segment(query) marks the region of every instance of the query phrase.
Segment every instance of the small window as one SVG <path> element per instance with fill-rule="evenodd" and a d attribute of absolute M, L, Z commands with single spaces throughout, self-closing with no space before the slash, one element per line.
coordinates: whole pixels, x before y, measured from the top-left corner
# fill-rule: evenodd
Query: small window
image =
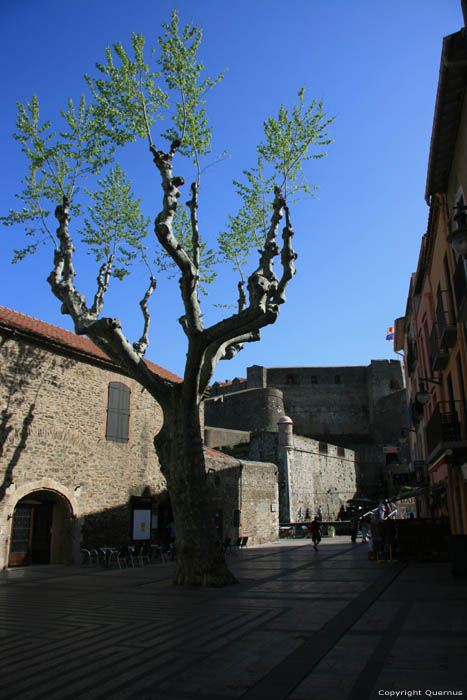
<path fill-rule="evenodd" d="M 337 453 L 338 457 L 345 457 L 345 448 L 337 446 Z"/>
<path fill-rule="evenodd" d="M 110 382 L 108 388 L 107 422 L 106 429 L 106 439 L 110 441 L 123 442 L 128 442 L 129 434 L 130 395 L 130 388 L 119 382 Z"/>
<path fill-rule="evenodd" d="M 317 384 L 318 382 L 318 377 L 316 375 L 312 375 L 311 378 L 311 384 Z"/>
<path fill-rule="evenodd" d="M 341 382 L 341 376 L 339 375 L 335 375 L 334 380 L 335 384 L 340 384 Z"/>
<path fill-rule="evenodd" d="M 323 454 L 327 454 L 328 452 L 328 444 L 323 442 L 319 442 L 319 452 Z"/>
<path fill-rule="evenodd" d="M 300 382 L 298 382 L 298 378 L 296 374 L 288 374 L 286 377 L 286 384 L 289 385 L 296 385 Z"/>

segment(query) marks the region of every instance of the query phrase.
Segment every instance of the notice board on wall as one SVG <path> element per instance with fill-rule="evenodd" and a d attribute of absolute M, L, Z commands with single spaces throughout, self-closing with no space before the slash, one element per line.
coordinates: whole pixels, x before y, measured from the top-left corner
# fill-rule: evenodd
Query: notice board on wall
<path fill-rule="evenodd" d="M 151 517 L 151 509 L 134 509 L 133 514 L 133 529 L 132 540 L 146 540 L 150 539 Z"/>

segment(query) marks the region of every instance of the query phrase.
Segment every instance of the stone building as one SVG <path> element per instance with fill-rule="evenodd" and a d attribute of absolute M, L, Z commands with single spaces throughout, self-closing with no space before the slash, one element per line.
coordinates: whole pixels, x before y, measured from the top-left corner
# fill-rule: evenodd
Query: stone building
<path fill-rule="evenodd" d="M 0 306 L 0 566 L 31 563 L 51 563 L 79 561 L 81 545 L 118 545 L 134 540 L 163 540 L 167 535 L 166 528 L 171 516 L 169 499 L 153 446 L 153 439 L 162 425 L 162 410 L 143 388 L 117 367 L 88 339 Z M 278 501 L 277 466 L 236 459 L 207 449 L 207 466 L 219 537 L 248 535 L 252 542 L 270 541 L 278 536 Z M 161 367 L 148 362 L 152 370 L 175 381 L 181 380 Z"/>
<path fill-rule="evenodd" d="M 374 360 L 367 366 L 331 367 L 274 367 L 252 366 L 247 369 L 247 378 L 213 385 L 210 398 L 205 402 L 205 426 L 254 431 L 275 430 L 280 415 L 288 415 L 293 421 L 295 434 L 356 452 L 357 488 L 360 497 L 379 498 L 392 489 L 388 481 L 389 465 L 392 471 L 403 471 L 408 460 L 407 440 L 403 438 L 406 421 L 405 392 L 400 361 Z"/>
<path fill-rule="evenodd" d="M 276 430 L 256 430 L 251 432 L 220 429 L 209 427 L 205 427 L 205 444 L 218 447 L 240 457 L 261 462 L 277 464 L 279 491 L 279 518 L 281 523 L 299 522 L 303 520 L 308 520 L 315 516 L 320 505 L 325 520 L 336 520 L 341 507 L 356 495 L 356 480 L 355 455 L 354 451 L 302 436 L 294 435 L 292 419 L 282 414 L 276 423 Z"/>

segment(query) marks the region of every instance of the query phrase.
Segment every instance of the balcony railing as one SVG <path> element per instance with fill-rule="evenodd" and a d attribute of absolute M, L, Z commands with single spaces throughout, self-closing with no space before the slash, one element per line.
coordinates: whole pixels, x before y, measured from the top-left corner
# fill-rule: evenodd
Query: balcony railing
<path fill-rule="evenodd" d="M 448 353 L 440 344 L 439 334 L 437 324 L 434 324 L 432 330 L 430 337 L 430 354 L 432 371 L 439 371 L 444 369 L 448 363 L 449 357 Z"/>
<path fill-rule="evenodd" d="M 436 316 L 438 329 L 439 345 L 441 349 L 453 348 L 457 338 L 457 326 L 451 318 L 451 314 L 446 310 L 445 310 L 441 291 L 439 291 L 436 312 Z"/>
<path fill-rule="evenodd" d="M 437 404 L 427 424 L 426 431 L 427 444 L 428 454 L 444 443 L 459 443 L 467 440 L 466 407 L 463 401 L 444 401 Z"/>
<path fill-rule="evenodd" d="M 417 460 L 413 462 L 413 466 L 415 474 L 415 486 L 421 486 L 427 483 L 428 479 L 427 466 L 425 461 Z"/>

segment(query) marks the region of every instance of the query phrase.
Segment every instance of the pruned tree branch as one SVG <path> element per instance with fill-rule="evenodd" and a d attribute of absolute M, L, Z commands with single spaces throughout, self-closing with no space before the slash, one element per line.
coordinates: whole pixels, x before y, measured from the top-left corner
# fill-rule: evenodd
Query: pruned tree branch
<path fill-rule="evenodd" d="M 107 318 L 97 319 L 105 289 L 107 277 L 110 273 L 109 267 L 111 263 L 110 259 L 101 267 L 98 279 L 99 288 L 92 309 L 87 309 L 85 297 L 76 290 L 74 283 L 75 272 L 73 265 L 74 246 L 69 231 L 70 216 L 68 199 L 64 196 L 62 205 L 56 208 L 55 215 L 59 223 L 57 234 L 60 246 L 54 255 L 54 266 L 48 278 L 53 293 L 62 303 L 62 313 L 69 314 L 73 320 L 76 333 L 86 335 L 114 362 L 146 388 L 162 404 L 170 392 L 171 382 L 150 371 L 142 359 L 142 352 L 135 349 L 123 334 L 119 320 Z M 141 303 L 141 307 L 145 316 L 145 326 L 142 338 L 138 341 L 143 349 L 145 341 L 147 346 L 147 335 L 149 320 L 147 302 L 155 287 L 155 280 L 151 277 L 150 285 Z"/>
<path fill-rule="evenodd" d="M 199 271 L 200 263 L 200 251 L 199 232 L 197 212 L 198 208 L 198 198 L 199 188 L 198 183 L 194 182 L 191 184 L 192 198 L 186 203 L 190 210 L 190 216 L 192 232 L 193 263 L 197 271 Z"/>
<path fill-rule="evenodd" d="M 173 156 L 179 144 L 178 140 L 172 144 L 170 152 L 166 153 L 159 151 L 154 147 L 150 149 L 153 155 L 154 161 L 161 175 L 163 192 L 163 207 L 155 222 L 155 233 L 162 246 L 181 271 L 180 287 L 185 310 L 186 328 L 189 333 L 200 333 L 203 329 L 202 318 L 197 291 L 199 278 L 197 269 L 186 252 L 173 233 L 172 222 L 178 204 L 177 200 L 181 195 L 179 187 L 184 184 L 183 178 L 173 176 L 172 161 Z"/>
<path fill-rule="evenodd" d="M 64 195 L 62 204 L 56 207 L 55 216 L 60 224 L 56 232 L 60 247 L 54 251 L 54 267 L 48 278 L 49 283 L 55 296 L 62 302 L 62 313 L 71 315 L 75 323 L 79 323 L 80 317 L 88 312 L 84 296 L 75 290 L 74 283 L 75 271 L 73 265 L 73 257 L 74 247 L 69 232 L 69 226 L 70 216 L 68 199 Z"/>
<path fill-rule="evenodd" d="M 143 357 L 149 345 L 149 338 L 148 336 L 150 320 L 150 315 L 148 309 L 148 300 L 153 293 L 156 287 L 156 280 L 151 274 L 149 286 L 143 298 L 140 302 L 140 307 L 142 311 L 144 320 L 144 326 L 142 336 L 137 342 L 133 343 L 133 347 L 136 353 L 141 357 Z"/>
<path fill-rule="evenodd" d="M 238 311 L 239 313 L 245 308 L 246 304 L 246 296 L 244 290 L 244 282 L 242 279 L 238 284 L 237 286 L 239 294 L 238 303 Z"/>
<path fill-rule="evenodd" d="M 247 285 L 249 296 L 249 304 L 231 316 L 206 329 L 203 335 L 206 341 L 206 346 L 213 344 L 219 347 L 224 343 L 228 343 L 238 336 L 258 329 L 275 321 L 279 311 L 277 305 L 274 301 L 274 296 L 278 287 L 278 282 L 273 270 L 273 260 L 280 252 L 276 240 L 277 234 L 284 210 L 284 202 L 280 190 L 276 188 L 273 206 L 273 211 L 264 249 L 260 251 L 260 261 L 258 267 L 249 278 Z"/>
<path fill-rule="evenodd" d="M 281 258 L 283 273 L 275 294 L 274 297 L 275 304 L 281 304 L 286 301 L 285 290 L 288 284 L 296 272 L 294 263 L 297 258 L 297 255 L 292 247 L 292 239 L 294 232 L 290 222 L 290 215 L 288 207 L 285 206 L 286 225 L 283 229 L 282 237 L 284 241 L 281 254 Z"/>
<path fill-rule="evenodd" d="M 105 294 L 108 289 L 113 265 L 114 255 L 113 253 L 109 256 L 108 260 L 103 263 L 99 271 L 97 282 L 98 287 L 90 312 L 96 319 L 101 312 L 103 307 Z"/>
<path fill-rule="evenodd" d="M 203 354 L 200 360 L 201 366 L 198 390 L 199 396 L 203 395 L 218 362 L 222 359 L 231 359 L 241 350 L 245 342 L 257 342 L 260 338 L 260 329 L 275 322 L 279 311 L 279 305 L 285 297 L 285 290 L 295 271 L 293 263 L 296 257 L 290 243 L 293 232 L 290 222 L 290 217 L 280 190 L 276 187 L 273 208 L 273 212 L 264 247 L 260 252 L 260 259 L 258 267 L 248 280 L 249 303 L 247 307 L 242 281 L 239 285 L 239 312 L 204 330 L 202 334 L 203 346 Z M 278 256 L 280 250 L 276 240 L 279 227 L 285 211 L 286 213 L 286 223 L 283 234 L 283 247 L 281 257 L 283 273 L 279 283 L 273 269 L 274 258 Z"/>
<path fill-rule="evenodd" d="M 231 359 L 243 348 L 245 343 L 250 342 L 256 342 L 260 340 L 260 330 L 253 330 L 243 335 L 239 335 L 235 339 L 219 345 L 218 346 L 212 345 L 207 350 L 204 355 L 199 378 L 199 389 L 201 398 L 205 393 L 217 365 L 219 361 Z"/>
<path fill-rule="evenodd" d="M 257 270 L 249 277 L 247 286 L 250 300 L 250 307 L 255 307 L 264 311 L 268 302 L 273 296 L 277 288 L 278 282 L 273 269 L 274 258 L 279 254 L 279 247 L 277 243 L 277 238 L 280 222 L 283 216 L 285 202 L 282 196 L 280 189 L 276 187 L 273 208 L 274 209 L 263 250 L 260 251 L 260 261 Z"/>

